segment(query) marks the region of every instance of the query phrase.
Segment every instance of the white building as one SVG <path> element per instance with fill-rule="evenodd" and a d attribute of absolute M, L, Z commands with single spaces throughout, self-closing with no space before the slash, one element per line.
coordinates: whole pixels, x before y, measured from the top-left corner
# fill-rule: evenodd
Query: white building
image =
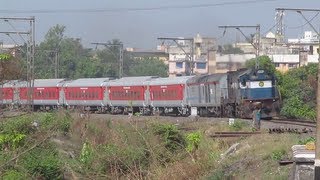
<path fill-rule="evenodd" d="M 167 47 L 166 48 L 169 55 L 169 76 L 175 76 L 191 74 L 192 69 L 194 74 L 208 74 L 209 70 L 210 57 L 214 57 L 208 55 L 211 53 L 209 52 L 214 50 L 215 43 L 214 38 L 210 38 L 202 37 L 198 34 L 197 36 L 193 38 L 193 41 L 187 40 L 177 40 L 177 43 Z M 193 58 L 191 57 L 193 53 Z M 193 63 L 191 61 L 193 59 Z M 193 69 L 191 66 L 193 65 Z"/>

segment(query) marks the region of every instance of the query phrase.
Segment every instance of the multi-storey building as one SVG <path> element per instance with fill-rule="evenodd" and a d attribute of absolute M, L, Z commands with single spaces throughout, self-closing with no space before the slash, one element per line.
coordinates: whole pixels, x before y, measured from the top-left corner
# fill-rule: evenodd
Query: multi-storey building
<path fill-rule="evenodd" d="M 195 38 L 188 38 L 188 40 L 177 40 L 175 44 L 166 47 L 166 51 L 168 52 L 169 56 L 169 76 L 177 76 L 195 74 L 206 74 L 210 72 L 210 68 L 215 65 L 214 57 L 215 43 L 215 39 L 208 37 L 202 37 L 198 34 Z M 185 38 L 180 38 L 183 39 Z"/>

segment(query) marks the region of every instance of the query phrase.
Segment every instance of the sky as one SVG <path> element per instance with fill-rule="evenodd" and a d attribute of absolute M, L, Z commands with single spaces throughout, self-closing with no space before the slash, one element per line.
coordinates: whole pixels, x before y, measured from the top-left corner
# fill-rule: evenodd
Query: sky
<path fill-rule="evenodd" d="M 234 41 L 241 36 L 235 29 L 228 29 L 223 36 L 223 29 L 218 28 L 219 25 L 253 25 L 260 24 L 262 35 L 275 24 L 275 8 L 320 8 L 320 0 L 205 0 L 49 0 L 30 0 L 26 1 L 18 0 L 0 0 L 0 17 L 16 17 L 35 16 L 36 20 L 36 42 L 38 43 L 44 40 L 44 37 L 49 28 L 57 24 L 66 25 L 66 36 L 76 38 L 81 38 L 82 43 L 87 47 L 91 47 L 90 42 L 105 42 L 112 39 L 119 39 L 123 42 L 125 47 L 132 47 L 146 49 L 155 49 L 160 42 L 157 37 L 193 37 L 198 33 L 202 36 L 217 38 L 219 44 L 234 42 Z M 285 24 L 287 37 L 294 38 L 301 36 L 305 30 L 310 30 L 310 28 L 299 14 L 295 12 L 286 12 L 284 20 Z M 25 31 L 29 25 L 22 22 L 13 22 L 10 24 L 0 20 L 0 31 L 10 31 L 14 28 L 20 31 Z M 20 43 L 24 41 L 20 37 L 12 35 L 12 39 L 5 35 L 0 33 L 0 41 L 11 43 Z M 312 22 L 319 30 L 320 20 L 320 15 L 315 17 Z M 310 19 L 317 13 L 305 13 L 306 18 Z M 246 34 L 254 33 L 255 29 L 243 29 Z M 193 7 L 191 8 L 181 8 L 181 6 L 186 7 Z"/>

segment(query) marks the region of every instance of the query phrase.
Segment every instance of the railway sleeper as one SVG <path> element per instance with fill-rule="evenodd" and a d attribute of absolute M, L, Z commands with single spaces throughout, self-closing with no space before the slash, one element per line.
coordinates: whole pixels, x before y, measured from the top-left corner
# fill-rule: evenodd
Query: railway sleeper
<path fill-rule="evenodd" d="M 270 134 L 275 133 L 297 133 L 295 134 L 307 133 L 314 132 L 310 129 L 304 128 L 303 129 L 291 128 L 269 128 L 269 132 Z"/>

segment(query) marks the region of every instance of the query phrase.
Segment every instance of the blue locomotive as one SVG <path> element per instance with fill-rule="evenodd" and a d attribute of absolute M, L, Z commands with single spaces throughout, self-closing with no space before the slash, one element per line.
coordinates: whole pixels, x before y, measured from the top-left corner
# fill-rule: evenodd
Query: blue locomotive
<path fill-rule="evenodd" d="M 227 116 L 232 116 L 246 118 L 250 118 L 253 109 L 257 106 L 261 107 L 262 118 L 269 118 L 275 116 L 279 111 L 279 95 L 278 91 L 276 87 L 276 80 L 275 75 L 270 73 L 263 69 L 251 69 L 247 70 L 241 70 L 233 72 L 228 72 L 228 92 L 229 96 L 225 104 L 232 111 Z"/>
<path fill-rule="evenodd" d="M 196 76 L 188 80 L 188 101 L 190 107 L 196 107 L 198 111 L 198 115 L 203 116 L 226 117 L 231 117 L 250 118 L 255 107 L 260 106 L 262 114 L 262 118 L 270 118 L 276 116 L 279 111 L 279 95 L 276 86 L 276 80 L 274 75 L 262 69 L 254 70 L 256 69 L 243 69 L 236 71 L 231 71 L 226 73 Z"/>

